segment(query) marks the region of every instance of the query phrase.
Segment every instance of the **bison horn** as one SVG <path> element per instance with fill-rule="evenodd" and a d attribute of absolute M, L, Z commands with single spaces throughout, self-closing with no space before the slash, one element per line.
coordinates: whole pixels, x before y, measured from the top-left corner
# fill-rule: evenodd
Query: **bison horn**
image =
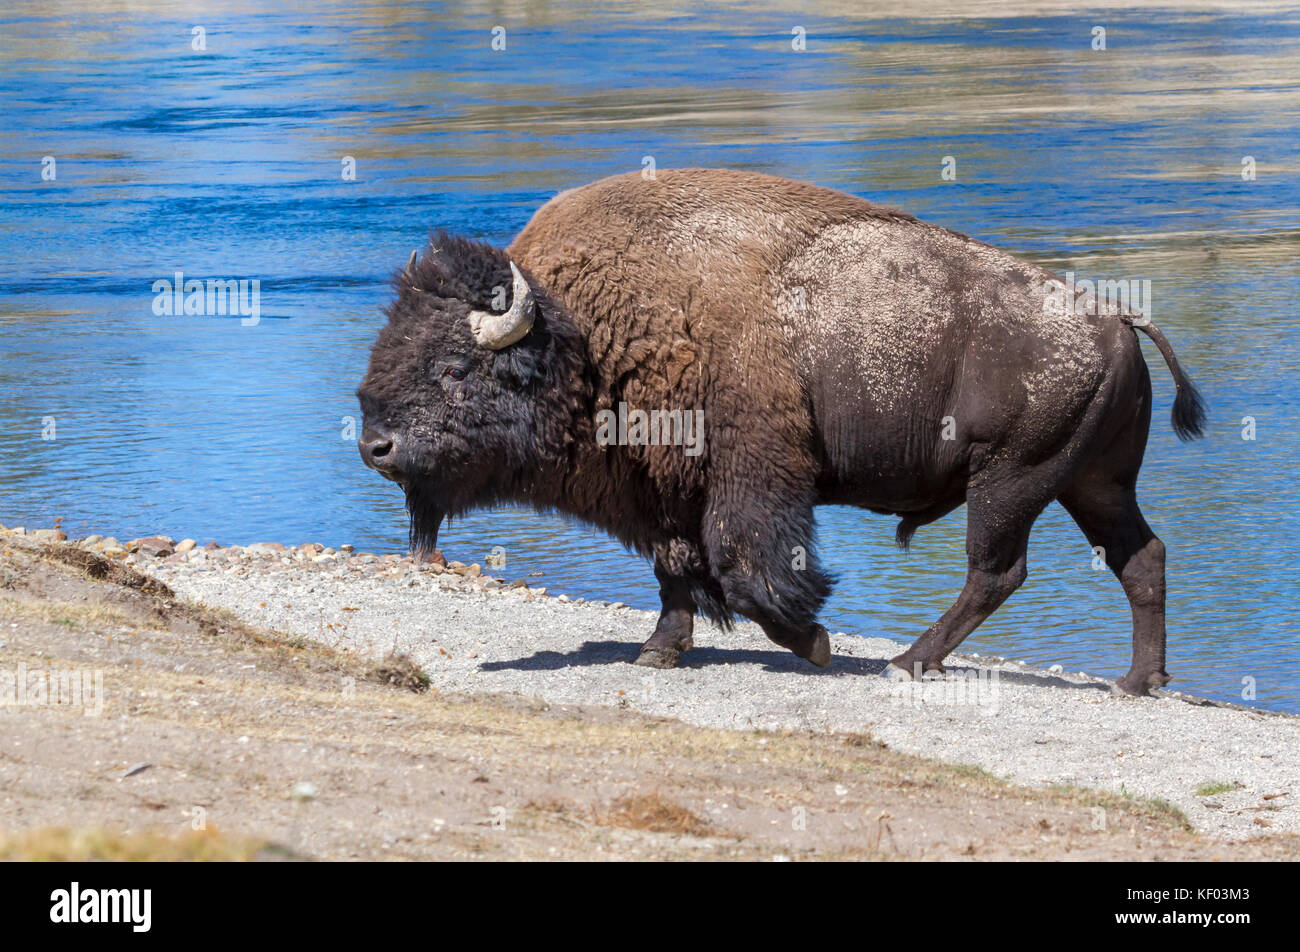
<path fill-rule="evenodd" d="M 413 250 L 402 273 L 406 284 L 414 290 L 419 291 L 423 290 L 416 285 L 416 266 L 418 255 L 418 250 Z"/>
<path fill-rule="evenodd" d="M 534 301 L 531 289 L 521 273 L 512 261 L 510 265 L 513 277 L 512 299 L 508 310 L 499 314 L 475 310 L 469 311 L 468 322 L 478 344 L 490 349 L 497 350 L 507 347 L 523 338 L 530 331 L 535 315 Z"/>

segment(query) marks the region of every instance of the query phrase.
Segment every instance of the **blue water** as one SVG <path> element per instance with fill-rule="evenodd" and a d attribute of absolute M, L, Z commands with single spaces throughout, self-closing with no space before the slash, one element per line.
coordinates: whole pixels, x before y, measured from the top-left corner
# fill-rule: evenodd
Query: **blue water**
<path fill-rule="evenodd" d="M 785 175 L 860 193 L 1078 275 L 1152 280 L 1156 318 L 1211 401 L 1209 438 L 1179 445 L 1166 424 L 1173 388 L 1156 352 L 1148 349 L 1159 404 L 1140 489 L 1146 516 L 1170 548 L 1170 670 L 1184 691 L 1300 712 L 1298 443 L 1293 409 L 1300 355 L 1296 303 L 1300 298 L 1300 15 L 1222 16 L 1154 10 L 1025 18 L 910 20 L 785 14 L 755 3 L 688 16 L 645 5 L 552 4 L 509 18 L 494 5 L 278 4 L 267 14 L 241 3 L 194 22 L 157 8 L 103 14 L 98 5 L 6 5 L 0 29 L 0 521 L 130 537 L 158 532 L 226 543 L 317 541 L 392 552 L 404 547 L 406 525 L 399 494 L 361 466 L 346 426 L 393 271 L 439 225 L 504 244 L 555 191 L 641 166 L 728 166 Z M 1093 568 L 1087 542 L 1055 505 L 1034 530 L 1028 583 L 965 644 L 969 649 L 1117 677 L 1128 668 L 1130 620 L 1118 582 Z M 820 511 L 822 553 L 841 579 L 823 620 L 837 630 L 911 640 L 950 604 L 963 581 L 963 513 L 921 531 L 909 554 L 892 547 L 893 521 L 851 509 Z M 442 534 L 447 557 L 470 561 L 503 544 L 510 578 L 540 571 L 551 590 L 657 607 L 650 569 L 594 530 L 518 509 L 466 517 Z M 154 316 L 152 285 L 179 270 L 189 276 L 260 280 L 262 320 Z M 1092 24 L 1107 24 L 1107 51 L 1090 50 Z M 790 50 L 792 26 L 806 28 L 808 51 Z M 206 52 L 190 49 L 195 23 L 206 27 Z M 489 48 L 496 24 L 506 26 L 507 50 Z M 957 159 L 956 182 L 939 178 L 947 155 Z M 356 159 L 355 181 L 342 178 L 343 156 Z M 42 180 L 42 157 L 54 157 L 56 178 Z M 1254 181 L 1240 175 L 1246 155 L 1258 162 Z M 1255 419 L 1256 439 L 1243 440 L 1243 417 Z"/>

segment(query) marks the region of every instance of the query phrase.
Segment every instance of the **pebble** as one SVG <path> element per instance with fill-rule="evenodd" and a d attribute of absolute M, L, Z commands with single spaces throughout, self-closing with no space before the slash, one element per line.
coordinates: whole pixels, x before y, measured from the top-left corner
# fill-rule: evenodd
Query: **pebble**
<path fill-rule="evenodd" d="M 138 553 L 151 558 L 159 558 L 172 555 L 174 551 L 174 543 L 170 538 L 163 536 L 154 536 L 129 541 L 126 546 L 127 552 Z"/>

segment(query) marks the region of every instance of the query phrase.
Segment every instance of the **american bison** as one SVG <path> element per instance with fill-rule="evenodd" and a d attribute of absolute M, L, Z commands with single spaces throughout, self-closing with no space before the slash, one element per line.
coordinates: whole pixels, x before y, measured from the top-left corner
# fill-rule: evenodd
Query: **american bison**
<path fill-rule="evenodd" d="M 1095 300 L 1075 300 L 1053 274 L 980 242 L 851 195 L 766 175 L 723 170 L 679 170 L 612 177 L 553 197 L 505 250 L 443 232 L 403 270 L 358 395 L 365 420 L 359 449 L 366 464 L 404 487 L 415 551 L 432 550 L 444 516 L 503 502 L 519 502 L 585 519 L 654 561 L 663 612 L 637 663 L 671 668 L 691 646 L 696 611 L 726 626 L 738 613 L 757 622 L 771 640 L 819 666 L 831 662 L 829 638 L 815 619 L 832 585 L 814 554 L 814 505 L 847 504 L 898 517 L 897 542 L 966 503 L 968 576 L 957 602 L 893 663 L 907 672 L 943 670 L 942 660 L 1024 581 L 1030 527 L 1047 504 L 1059 499 L 1123 584 L 1134 618 L 1132 667 L 1117 686 L 1134 695 L 1165 684 L 1165 548 L 1143 519 L 1134 493 L 1152 412 L 1152 388 L 1134 327 L 1154 340 L 1175 380 L 1172 426 L 1183 439 L 1201 434 L 1203 404 L 1162 333 L 1142 316 Z M 686 420 L 702 424 L 694 454 L 682 445 Z M 646 413 L 657 413 L 661 439 L 646 438 Z"/>

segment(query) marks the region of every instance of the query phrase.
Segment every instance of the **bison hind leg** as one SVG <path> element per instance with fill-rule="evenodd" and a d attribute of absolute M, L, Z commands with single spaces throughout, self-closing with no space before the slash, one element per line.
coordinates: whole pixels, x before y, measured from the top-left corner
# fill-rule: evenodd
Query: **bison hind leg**
<path fill-rule="evenodd" d="M 1117 693 L 1136 696 L 1149 696 L 1153 690 L 1164 687 L 1171 679 L 1166 670 L 1165 565 L 1165 546 L 1146 523 L 1138 505 L 1133 480 L 1109 481 L 1103 476 L 1091 474 L 1062 495 L 1061 502 L 1120 581 L 1129 601 L 1133 623 L 1131 670 L 1116 682 Z"/>
<path fill-rule="evenodd" d="M 889 663 L 903 674 L 915 677 L 916 671 L 944 673 L 943 660 L 1023 583 L 1027 574 L 1027 546 L 1032 524 L 1056 493 L 1071 464 L 1069 457 L 1055 459 L 1035 470 L 1013 470 L 1009 472 L 984 472 L 967 489 L 967 576 L 962 590 L 953 606 L 906 650 Z"/>

